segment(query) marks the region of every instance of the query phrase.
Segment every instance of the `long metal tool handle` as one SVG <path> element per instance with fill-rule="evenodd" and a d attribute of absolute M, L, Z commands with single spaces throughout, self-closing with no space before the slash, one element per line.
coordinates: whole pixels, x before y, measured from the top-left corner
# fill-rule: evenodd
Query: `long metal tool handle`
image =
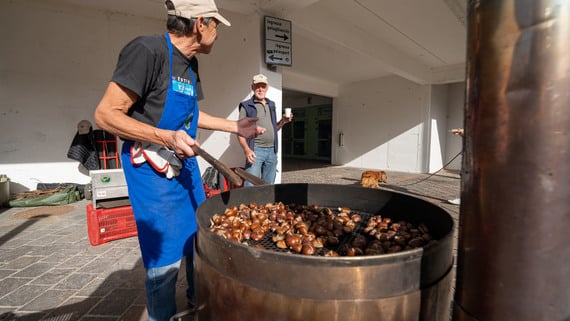
<path fill-rule="evenodd" d="M 254 185 L 264 185 L 269 184 L 269 183 L 258 177 L 247 172 L 243 169 L 241 167 L 237 167 L 236 169 L 235 167 L 235 172 L 242 178 L 250 182 Z"/>
<path fill-rule="evenodd" d="M 241 178 L 231 169 L 226 165 L 215 158 L 207 152 L 200 147 L 196 145 L 192 147 L 196 154 L 203 158 L 216 169 L 220 172 L 233 184 L 237 186 L 241 185 L 243 182 Z"/>

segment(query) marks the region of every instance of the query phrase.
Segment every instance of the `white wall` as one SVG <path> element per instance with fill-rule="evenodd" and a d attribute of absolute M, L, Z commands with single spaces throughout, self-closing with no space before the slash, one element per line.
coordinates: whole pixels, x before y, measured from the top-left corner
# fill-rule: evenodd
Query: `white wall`
<path fill-rule="evenodd" d="M 0 160 L 0 172 L 9 176 L 13 184 L 11 190 L 17 192 L 23 189 L 35 189 L 37 183 L 70 182 L 85 183 L 90 179 L 78 170 L 78 162 L 67 159 L 66 154 L 77 128 L 77 123 L 84 118 L 93 122 L 93 111 L 104 90 L 115 64 L 119 48 L 135 34 L 164 30 L 164 22 L 120 14 L 91 11 L 60 5 L 56 7 L 46 1 L 1 1 L 0 6 L 0 36 L 4 43 L 0 50 Z"/>
<path fill-rule="evenodd" d="M 340 88 L 338 97 L 333 100 L 333 125 L 332 164 L 355 167 L 410 172 L 434 172 L 441 169 L 461 148 L 460 139 L 450 140 L 449 129 L 459 127 L 457 123 L 463 120 L 463 84 L 441 85 L 420 85 L 396 76 L 391 76 L 378 79 L 354 83 Z M 343 133 L 343 146 L 339 146 L 339 133 Z M 460 157 L 450 168 L 460 163 Z M 450 148 L 446 147 L 453 142 Z"/>
<path fill-rule="evenodd" d="M 425 118 L 428 113 L 429 102 L 429 86 L 419 85 L 396 76 L 392 76 L 379 79 L 356 83 L 340 88 L 338 98 L 333 99 L 333 140 L 332 163 L 356 167 L 411 172 L 421 172 L 424 166 L 424 153 L 422 149 L 425 129 Z M 344 133 L 344 144 L 340 147 L 338 139 L 339 133 Z"/>
<path fill-rule="evenodd" d="M 232 23 L 231 29 L 223 26 L 218 27 L 218 38 L 210 55 L 199 56 L 201 78 L 206 98 L 200 102 L 200 109 L 212 115 L 237 120 L 239 115 L 238 103 L 252 96 L 251 86 L 253 74 L 263 73 L 268 77 L 269 87 L 267 97 L 275 102 L 277 107 L 277 115 L 281 115 L 282 87 L 282 77 L 280 73 L 268 70 L 261 60 L 263 56 L 262 29 L 262 17 L 255 15 L 245 16 L 228 13 L 223 13 Z M 243 167 L 245 163 L 245 157 L 235 135 L 227 133 L 199 130 L 197 139 L 201 142 L 202 146 L 214 156 L 230 167 Z M 201 158 L 199 158 L 200 167 L 203 172 L 210 165 Z M 279 162 L 276 183 L 281 182 L 281 162 Z"/>
<path fill-rule="evenodd" d="M 448 97 L 447 120 L 447 126 L 448 130 L 455 128 L 464 128 L 465 97 L 465 82 L 457 83 L 448 85 Z M 446 149 L 445 157 L 446 163 L 462 151 L 463 145 L 463 139 L 448 132 L 447 134 L 445 143 Z M 460 155 L 447 166 L 446 169 L 461 170 L 462 156 Z"/>
<path fill-rule="evenodd" d="M 429 115 L 426 121 L 430 125 L 429 134 L 430 132 L 429 138 L 426 142 L 426 145 L 429 149 L 429 159 L 427 172 L 432 173 L 441 169 L 444 164 L 444 151 L 445 145 L 441 143 L 444 142 L 447 135 L 447 120 L 446 115 L 448 107 L 448 90 L 447 85 L 432 85 L 430 89 L 430 102 Z"/>

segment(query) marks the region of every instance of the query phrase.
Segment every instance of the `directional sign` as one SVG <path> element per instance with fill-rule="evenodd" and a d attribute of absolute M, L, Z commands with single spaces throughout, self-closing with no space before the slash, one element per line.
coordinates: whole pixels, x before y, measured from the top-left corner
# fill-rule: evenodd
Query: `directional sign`
<path fill-rule="evenodd" d="M 286 65 L 290 66 L 292 65 L 291 58 L 291 45 L 286 43 L 282 43 L 273 41 L 266 42 L 265 55 L 265 62 L 268 64 L 282 65 Z"/>
<path fill-rule="evenodd" d="M 290 21 L 267 16 L 264 17 L 265 33 L 265 63 L 273 65 L 281 65 L 292 66 L 292 52 L 291 29 L 291 21 Z"/>

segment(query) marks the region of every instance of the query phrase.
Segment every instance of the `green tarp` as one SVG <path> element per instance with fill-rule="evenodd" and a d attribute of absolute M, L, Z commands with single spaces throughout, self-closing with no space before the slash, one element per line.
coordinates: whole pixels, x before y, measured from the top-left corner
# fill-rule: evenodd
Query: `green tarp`
<path fill-rule="evenodd" d="M 63 205 L 73 203 L 78 201 L 81 199 L 81 195 L 78 190 L 76 185 L 67 185 L 56 191 L 56 192 L 48 194 L 35 197 L 27 197 L 22 199 L 9 201 L 9 207 L 27 207 L 46 206 L 50 206 Z"/>

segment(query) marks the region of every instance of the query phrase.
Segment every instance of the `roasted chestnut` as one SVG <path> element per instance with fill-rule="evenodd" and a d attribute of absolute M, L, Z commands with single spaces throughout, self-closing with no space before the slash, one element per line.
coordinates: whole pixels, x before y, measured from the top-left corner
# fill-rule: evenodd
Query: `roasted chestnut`
<path fill-rule="evenodd" d="M 264 249 L 265 240 L 271 241 L 276 248 L 306 255 L 343 256 L 376 255 L 399 252 L 425 246 L 433 241 L 426 224 L 415 226 L 411 223 L 403 220 L 394 221 L 388 216 L 379 214 L 371 216 L 363 221 L 363 215 L 354 212 L 348 207 L 339 207 L 334 209 L 317 205 L 304 205 L 292 204 L 286 205 L 281 202 L 261 204 L 251 203 L 228 207 L 223 214 L 214 214 L 210 220 L 210 230 L 215 234 L 229 240 Z"/>

